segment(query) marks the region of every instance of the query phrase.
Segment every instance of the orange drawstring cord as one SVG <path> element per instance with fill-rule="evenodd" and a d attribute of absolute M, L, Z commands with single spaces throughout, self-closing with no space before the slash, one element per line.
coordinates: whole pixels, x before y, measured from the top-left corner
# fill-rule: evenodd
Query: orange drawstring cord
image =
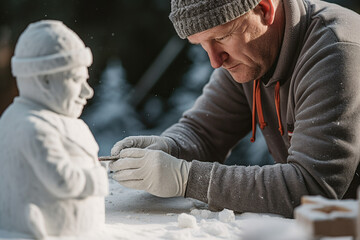
<path fill-rule="evenodd" d="M 262 109 L 261 98 L 260 79 L 256 79 L 254 82 L 253 89 L 253 98 L 252 119 L 252 136 L 250 140 L 251 142 L 255 142 L 256 126 L 256 113 L 257 113 L 259 121 L 260 129 L 264 129 L 267 124 L 264 120 L 263 112 Z M 280 82 L 277 82 L 275 88 L 275 104 L 277 115 L 279 126 L 279 130 L 281 135 L 283 135 L 283 128 L 281 123 L 280 108 Z"/>
<path fill-rule="evenodd" d="M 281 121 L 280 108 L 280 84 L 279 80 L 276 84 L 275 89 L 275 103 L 276 109 L 278 120 L 279 127 L 279 131 L 282 137 L 284 133 Z"/>
<path fill-rule="evenodd" d="M 255 113 L 257 112 L 258 117 L 261 130 L 262 129 L 264 129 L 267 124 L 264 120 L 262 108 L 261 99 L 260 79 L 258 79 L 254 81 L 253 94 L 253 103 L 252 122 L 252 135 L 251 142 L 254 142 L 255 140 L 256 126 Z"/>
<path fill-rule="evenodd" d="M 252 116 L 252 136 L 250 140 L 251 142 L 255 142 L 256 126 L 255 115 L 256 117 L 256 82 L 257 80 L 254 81 L 253 90 L 253 99 Z"/>

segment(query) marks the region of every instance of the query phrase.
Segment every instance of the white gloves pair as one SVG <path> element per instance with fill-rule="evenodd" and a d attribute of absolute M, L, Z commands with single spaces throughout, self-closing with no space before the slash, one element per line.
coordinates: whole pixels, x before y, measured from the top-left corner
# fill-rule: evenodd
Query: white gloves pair
<path fill-rule="evenodd" d="M 167 197 L 184 196 L 185 194 L 191 163 L 181 159 L 178 159 L 168 154 L 170 149 L 166 138 L 154 136 L 140 136 L 136 137 L 128 137 L 121 141 L 117 142 L 111 150 L 111 154 L 114 156 L 120 155 L 118 160 L 109 164 L 110 170 L 114 171 L 113 179 L 117 181 L 124 186 L 140 190 L 144 190 L 156 196 L 163 197 Z"/>

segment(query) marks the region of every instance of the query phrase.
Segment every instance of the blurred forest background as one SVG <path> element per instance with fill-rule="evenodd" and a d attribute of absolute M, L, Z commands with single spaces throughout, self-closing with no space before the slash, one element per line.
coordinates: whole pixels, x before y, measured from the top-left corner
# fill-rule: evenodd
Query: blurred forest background
<path fill-rule="evenodd" d="M 206 82 L 212 70 L 205 53 L 199 46 L 191 46 L 184 40 L 180 40 L 177 36 L 168 17 L 170 10 L 170 0 L 109 0 L 105 1 L 93 0 L 2 0 L 0 4 L 0 115 L 18 93 L 16 87 L 15 79 L 11 76 L 10 63 L 16 42 L 21 32 L 26 28 L 29 23 L 44 19 L 54 19 L 59 20 L 75 31 L 92 51 L 94 56 L 94 62 L 90 69 L 90 77 L 89 82 L 95 91 L 95 95 L 86 106 L 81 117 L 89 126 L 100 146 L 100 155 L 108 155 L 113 144 L 117 141 L 129 135 L 150 134 L 159 134 L 166 128 L 177 121 L 183 111 L 190 108 Z M 239 154 L 244 160 L 251 156 L 262 160 L 262 162 L 252 162 L 252 164 L 265 164 L 272 161 L 266 151 L 259 151 L 260 147 L 265 144 L 261 137 L 253 144 L 249 146 L 249 139 L 242 140 L 229 159 L 230 164 Z M 349 8 L 360 13 L 360 0 L 330 0 L 329 1 Z M 244 164 L 251 164 L 245 161 Z"/>

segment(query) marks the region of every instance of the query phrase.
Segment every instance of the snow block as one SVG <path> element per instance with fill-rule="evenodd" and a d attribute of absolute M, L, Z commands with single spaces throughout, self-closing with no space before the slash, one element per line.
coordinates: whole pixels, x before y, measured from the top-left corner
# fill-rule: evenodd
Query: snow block
<path fill-rule="evenodd" d="M 329 237 L 352 236 L 355 238 L 357 234 L 358 201 L 354 200 L 332 200 L 319 196 L 305 196 L 301 199 L 302 204 L 296 208 L 294 213 L 296 221 L 312 236 L 316 238 L 319 237 Z"/>

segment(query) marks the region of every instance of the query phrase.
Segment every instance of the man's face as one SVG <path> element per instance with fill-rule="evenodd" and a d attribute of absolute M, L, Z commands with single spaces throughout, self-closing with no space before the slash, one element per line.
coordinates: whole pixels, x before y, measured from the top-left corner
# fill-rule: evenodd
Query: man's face
<path fill-rule="evenodd" d="M 242 83 L 248 82 L 261 77 L 268 71 L 276 59 L 279 47 L 274 45 L 273 41 L 267 33 L 269 26 L 262 21 L 261 11 L 251 11 L 246 14 L 230 22 L 190 36 L 187 39 L 194 44 L 200 44 L 208 54 L 212 67 L 217 68 L 222 67 L 229 71 L 232 76 L 237 82 Z"/>
<path fill-rule="evenodd" d="M 69 71 L 53 74 L 55 75 L 50 76 L 49 83 L 50 92 L 52 95 L 51 108 L 57 112 L 66 116 L 77 118 L 81 115 L 84 106 L 87 102 L 86 100 L 93 96 L 93 89 L 89 86 L 87 82 L 88 76 L 88 69 L 85 67 L 78 67 L 80 68 L 75 68 Z"/>

